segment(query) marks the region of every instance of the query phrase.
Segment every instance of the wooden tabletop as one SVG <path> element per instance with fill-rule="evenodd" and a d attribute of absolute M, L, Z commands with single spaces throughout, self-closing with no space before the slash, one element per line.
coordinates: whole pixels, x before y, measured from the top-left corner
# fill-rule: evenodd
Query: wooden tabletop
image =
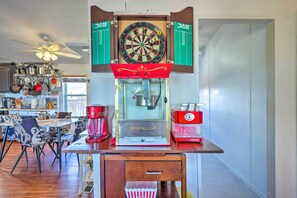
<path fill-rule="evenodd" d="M 111 144 L 111 138 L 99 143 L 86 143 L 85 138 L 82 138 L 62 150 L 64 151 L 62 152 L 69 153 L 92 154 L 100 153 L 101 154 L 112 154 L 135 153 L 190 153 L 223 153 L 224 151 L 216 145 L 205 139 L 202 144 L 198 143 L 181 143 L 177 144 L 172 140 L 171 146 L 142 146 L 144 145 L 138 146 L 116 146 Z"/>

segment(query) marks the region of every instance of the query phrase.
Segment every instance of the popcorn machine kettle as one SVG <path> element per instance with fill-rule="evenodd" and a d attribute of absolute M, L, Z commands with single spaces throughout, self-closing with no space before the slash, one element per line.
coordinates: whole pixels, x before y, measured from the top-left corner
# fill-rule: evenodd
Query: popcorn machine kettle
<path fill-rule="evenodd" d="M 170 116 L 169 93 L 169 76 L 172 65 L 170 64 L 112 64 L 111 67 L 115 77 L 115 127 L 114 125 L 116 135 L 115 140 L 115 145 L 170 145 Z"/>

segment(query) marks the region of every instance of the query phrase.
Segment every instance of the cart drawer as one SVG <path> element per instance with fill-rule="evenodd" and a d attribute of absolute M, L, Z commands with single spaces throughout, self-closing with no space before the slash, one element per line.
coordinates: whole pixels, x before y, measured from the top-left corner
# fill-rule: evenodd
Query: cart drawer
<path fill-rule="evenodd" d="M 126 181 L 177 181 L 181 180 L 182 171 L 181 170 L 181 161 L 126 161 L 125 164 L 125 175 Z"/>

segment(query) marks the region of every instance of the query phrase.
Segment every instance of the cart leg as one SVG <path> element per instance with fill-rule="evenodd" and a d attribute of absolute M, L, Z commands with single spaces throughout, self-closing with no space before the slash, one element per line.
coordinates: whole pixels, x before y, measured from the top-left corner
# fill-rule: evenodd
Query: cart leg
<path fill-rule="evenodd" d="M 77 154 L 79 155 L 79 172 L 80 170 L 79 175 L 79 188 L 78 195 L 81 195 L 83 190 L 83 179 L 84 181 L 83 174 L 83 169 L 84 171 L 83 162 L 83 156 L 85 155 L 81 154 Z"/>
<path fill-rule="evenodd" d="M 186 161 L 187 179 L 186 177 L 187 183 L 187 192 L 191 193 L 194 197 L 195 198 L 200 198 L 201 196 L 201 154 L 191 153 L 186 153 Z"/>
<path fill-rule="evenodd" d="M 94 189 L 94 198 L 100 198 L 101 191 L 100 186 L 100 154 L 94 154 L 92 155 L 93 161 L 93 179 L 94 185 L 93 183 Z"/>

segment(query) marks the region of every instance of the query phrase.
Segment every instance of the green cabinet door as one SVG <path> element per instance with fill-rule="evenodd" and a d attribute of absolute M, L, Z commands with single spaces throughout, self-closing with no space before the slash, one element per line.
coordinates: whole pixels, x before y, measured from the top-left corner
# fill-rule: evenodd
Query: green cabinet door
<path fill-rule="evenodd" d="M 193 66 L 194 65 L 193 60 L 193 7 L 188 7 L 178 12 L 171 12 L 170 15 L 171 26 L 170 35 L 171 36 L 170 43 L 170 48 L 169 58 L 173 63 L 172 71 L 180 73 L 194 73 Z"/>
<path fill-rule="evenodd" d="M 192 26 L 193 25 L 176 22 L 174 22 L 174 64 L 179 65 L 189 66 L 193 66 L 192 59 L 193 61 L 193 48 L 192 44 L 193 38 L 193 33 Z"/>
<path fill-rule="evenodd" d="M 104 21 L 106 22 L 101 22 L 93 23 L 91 28 L 92 30 L 92 65 L 103 64 L 110 64 L 110 22 L 108 21 Z"/>

